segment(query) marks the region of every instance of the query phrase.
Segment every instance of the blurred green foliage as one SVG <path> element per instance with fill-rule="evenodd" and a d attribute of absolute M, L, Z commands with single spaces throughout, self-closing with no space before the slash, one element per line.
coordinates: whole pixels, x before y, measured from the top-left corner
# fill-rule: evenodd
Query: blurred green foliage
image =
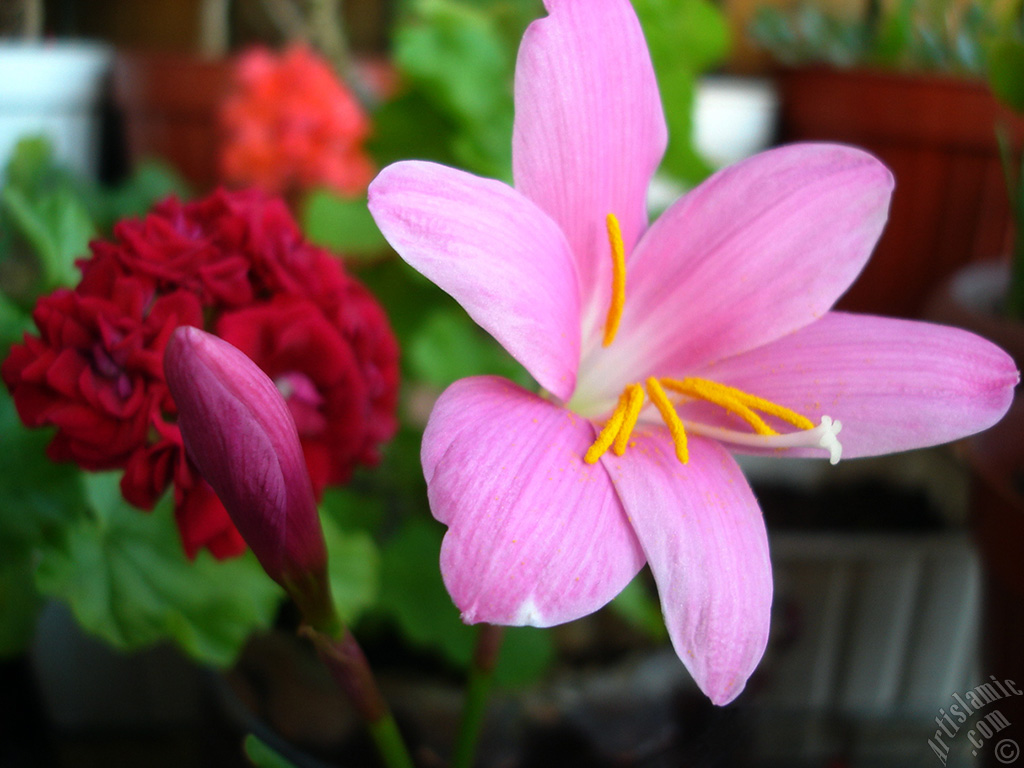
<path fill-rule="evenodd" d="M 295 764 L 276 751 L 253 734 L 248 734 L 244 741 L 244 751 L 250 763 L 257 768 L 296 768 Z"/>
<path fill-rule="evenodd" d="M 513 116 L 513 79 L 517 49 L 525 27 L 544 13 L 540 0 L 408 0 L 403 4 L 393 38 L 393 55 L 406 86 L 402 93 L 376 111 L 371 152 L 383 164 L 406 158 L 427 159 L 456 166 L 474 173 L 511 182 L 511 140 Z M 698 76 L 724 63 L 730 45 L 727 25 L 721 9 L 709 0 L 635 0 L 634 5 L 647 39 L 660 88 L 671 139 L 662 171 L 687 184 L 696 184 L 711 171 L 697 153 L 692 142 L 692 113 Z"/>
<path fill-rule="evenodd" d="M 750 29 L 753 40 L 768 51 L 779 61 L 786 64 L 821 63 L 841 67 L 863 66 L 914 71 L 939 71 L 981 74 L 985 69 L 985 44 L 1007 23 L 989 0 L 956 3 L 945 0 L 923 3 L 912 0 L 901 0 L 891 3 L 869 0 L 863 14 L 829 12 L 814 2 L 802 2 L 790 10 L 767 5 L 758 9 Z"/>
<path fill-rule="evenodd" d="M 185 184 L 168 168 L 156 163 L 142 164 L 130 178 L 117 187 L 102 187 L 73 175 L 55 161 L 50 143 L 41 137 L 27 137 L 18 143 L 6 169 L 6 179 L 0 194 L 0 294 L 8 301 L 28 310 L 38 296 L 61 286 L 72 286 L 79 280 L 75 261 L 88 254 L 88 242 L 95 237 L 109 233 L 116 221 L 125 217 L 142 215 L 159 199 L 170 194 L 188 195 Z M 3 309 L 0 305 L 0 323 L 4 322 Z"/>
<path fill-rule="evenodd" d="M 217 561 L 205 550 L 190 562 L 182 552 L 169 494 L 148 514 L 129 506 L 120 493 L 118 473 L 82 474 L 86 507 L 53 545 L 39 549 L 35 579 L 41 593 L 67 601 L 79 625 L 119 649 L 132 651 L 171 639 L 193 657 L 224 667 L 233 662 L 241 645 L 254 630 L 270 626 L 281 598 L 280 588 L 266 577 L 252 554 L 226 561 Z"/>
<path fill-rule="evenodd" d="M 1002 310 L 1005 316 L 1019 322 L 1024 321 L 1024 147 L 1014 146 L 1008 128 L 1001 124 L 997 129 L 1003 170 L 1014 223 L 1014 236 L 1011 252 L 1011 270 L 1008 290 L 1003 302 Z M 988 80 L 994 94 L 1019 115 L 1024 114 L 1024 7 L 1021 8 L 1021 17 L 1002 34 L 992 40 L 987 50 Z"/>
<path fill-rule="evenodd" d="M 719 7 L 705 0 L 634 0 L 634 6 L 642 25 L 649 47 L 665 110 L 669 141 L 661 171 L 685 183 L 694 186 L 713 170 L 697 152 L 692 140 L 695 96 L 700 75 L 723 64 L 729 51 L 730 37 L 726 20 Z"/>

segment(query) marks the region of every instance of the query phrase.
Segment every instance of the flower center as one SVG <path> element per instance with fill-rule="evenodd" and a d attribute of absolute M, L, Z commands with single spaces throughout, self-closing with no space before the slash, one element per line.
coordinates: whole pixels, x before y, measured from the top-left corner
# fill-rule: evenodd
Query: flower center
<path fill-rule="evenodd" d="M 677 459 L 684 464 L 688 464 L 687 430 L 733 444 L 774 449 L 798 447 L 812 447 L 828 450 L 831 464 L 837 464 L 843 449 L 837 437 L 842 427 L 841 423 L 823 415 L 818 426 L 802 415 L 776 403 L 727 385 L 703 378 L 689 377 L 681 379 L 650 377 L 646 379 L 646 395 L 657 410 L 672 437 Z M 596 439 L 583 458 L 588 464 L 596 463 L 610 448 L 617 456 L 623 455 L 645 404 L 645 386 L 637 382 L 626 385 L 615 408 Z M 606 222 L 613 262 L 612 295 L 605 325 L 603 346 L 607 347 L 614 341 L 621 319 L 625 301 L 625 253 L 619 224 L 614 214 L 609 213 Z M 680 404 L 693 401 L 708 402 L 743 420 L 752 431 L 741 430 L 682 420 L 668 392 L 682 397 Z M 767 423 L 764 417 L 773 417 L 795 428 L 794 432 L 782 434 Z"/>
<path fill-rule="evenodd" d="M 820 448 L 829 451 L 830 463 L 835 464 L 841 459 L 842 447 L 837 437 L 843 424 L 823 415 L 818 426 L 802 415 L 775 403 L 726 385 L 706 379 L 690 377 L 681 380 L 650 377 L 645 382 L 647 395 L 659 413 L 672 438 L 677 459 L 684 464 L 688 464 L 687 430 L 733 444 L 774 449 L 801 447 Z M 610 448 L 618 457 L 624 454 L 645 402 L 644 386 L 633 382 L 625 388 L 615 409 L 584 457 L 586 463 L 595 464 Z M 753 432 L 682 420 L 666 390 L 682 395 L 685 402 L 700 400 L 714 404 L 739 417 L 749 425 Z M 782 434 L 767 424 L 761 414 L 775 417 L 795 427 L 795 432 Z"/>

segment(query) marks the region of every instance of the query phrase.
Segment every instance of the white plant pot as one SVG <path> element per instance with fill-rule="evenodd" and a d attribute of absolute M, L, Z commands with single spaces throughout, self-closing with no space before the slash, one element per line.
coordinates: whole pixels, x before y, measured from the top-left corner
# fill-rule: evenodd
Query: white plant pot
<path fill-rule="evenodd" d="M 778 98 L 773 84 L 768 80 L 756 78 L 724 76 L 710 76 L 702 79 L 698 84 L 695 101 L 693 136 L 697 151 L 715 168 L 724 167 L 767 148 L 773 141 L 778 110 Z"/>
<path fill-rule="evenodd" d="M 105 78 L 111 64 L 112 54 L 109 48 L 98 43 L 65 41 L 36 43 L 0 41 L 0 180 L 15 145 L 23 137 L 44 134 L 53 143 L 55 156 L 59 163 L 82 175 L 92 178 L 96 176 L 99 141 L 99 105 Z"/>

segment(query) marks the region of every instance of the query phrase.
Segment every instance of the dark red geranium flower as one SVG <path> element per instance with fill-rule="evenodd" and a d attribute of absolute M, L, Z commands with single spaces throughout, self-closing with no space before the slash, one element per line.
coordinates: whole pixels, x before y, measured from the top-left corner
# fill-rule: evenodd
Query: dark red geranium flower
<path fill-rule="evenodd" d="M 33 317 L 40 332 L 15 345 L 0 371 L 25 424 L 58 428 L 47 452 L 53 460 L 72 461 L 87 470 L 124 469 L 122 492 L 130 503 L 147 510 L 173 485 L 177 523 L 189 556 L 205 546 L 218 558 L 240 553 L 245 545 L 217 498 L 186 459 L 162 368 L 163 351 L 172 330 L 179 325 L 192 325 L 217 333 L 244 351 L 279 385 L 296 420 L 316 493 L 348 479 L 355 465 L 376 462 L 380 445 L 395 433 L 398 371 L 398 348 L 383 311 L 366 289 L 346 272 L 336 258 L 306 242 L 284 204 L 259 193 L 219 191 L 203 200 L 185 205 L 172 198 L 158 204 L 146 218 L 118 223 L 112 241 L 93 242 L 91 257 L 79 262 L 84 277 L 74 290 L 62 289 L 40 300 Z"/>

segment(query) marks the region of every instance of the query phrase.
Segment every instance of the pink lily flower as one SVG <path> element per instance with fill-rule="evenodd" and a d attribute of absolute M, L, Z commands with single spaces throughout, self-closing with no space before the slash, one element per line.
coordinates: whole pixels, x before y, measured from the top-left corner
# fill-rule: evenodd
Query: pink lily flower
<path fill-rule="evenodd" d="M 885 166 L 861 151 L 843 146 L 801 145 L 772 150 L 724 170 L 676 202 L 649 227 L 644 195 L 666 145 L 666 131 L 656 82 L 639 24 L 627 0 L 545 0 L 549 15 L 529 26 L 520 49 L 515 79 L 514 187 L 435 164 L 412 161 L 386 167 L 370 187 L 370 209 L 390 243 L 407 262 L 448 292 L 528 370 L 543 390 L 537 395 L 495 376 L 455 382 L 437 401 L 424 435 L 422 457 L 432 515 L 448 526 L 439 560 L 445 583 L 465 622 L 550 626 L 588 615 L 616 596 L 646 563 L 650 564 L 673 646 L 701 688 L 718 705 L 741 693 L 766 646 L 773 585 L 763 515 L 731 452 L 831 458 L 866 456 L 938 444 L 987 428 L 1006 412 L 1019 377 L 1011 358 L 989 342 L 954 328 L 829 311 L 864 266 L 883 228 L 894 181 Z"/>
<path fill-rule="evenodd" d="M 178 410 L 178 423 L 188 456 L 220 498 L 239 531 L 269 576 L 283 586 L 309 616 L 316 618 L 331 611 L 326 577 L 327 553 L 311 482 L 292 413 L 272 380 L 241 351 L 220 338 L 189 325 L 176 328 L 165 349 L 164 368 L 167 384 Z"/>

